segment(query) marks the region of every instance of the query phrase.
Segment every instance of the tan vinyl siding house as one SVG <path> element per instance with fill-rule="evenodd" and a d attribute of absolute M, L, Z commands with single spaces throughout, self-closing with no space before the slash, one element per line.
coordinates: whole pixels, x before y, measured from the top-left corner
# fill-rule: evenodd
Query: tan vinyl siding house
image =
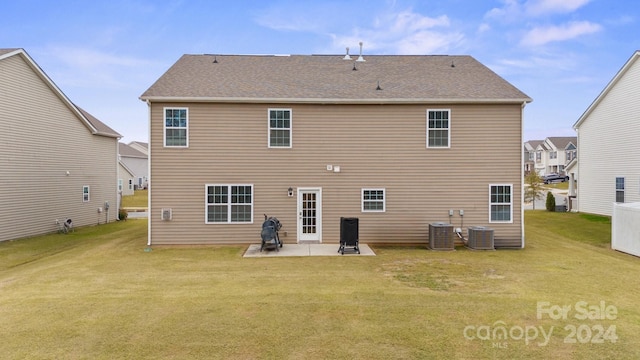
<path fill-rule="evenodd" d="M 640 134 L 640 51 L 636 51 L 573 126 L 578 134 L 578 156 L 576 166 L 580 177 L 577 184 L 578 211 L 611 216 L 614 202 L 640 202 L 640 158 L 638 154 Z"/>
<path fill-rule="evenodd" d="M 367 56 L 365 62 L 344 61 L 341 56 L 241 56 L 185 55 L 140 97 L 150 108 L 150 221 L 149 244 L 246 244 L 259 242 L 263 214 L 278 217 L 282 223 L 281 238 L 285 244 L 303 242 L 339 243 L 340 217 L 358 217 L 360 241 L 366 243 L 427 244 L 429 223 L 450 222 L 456 227 L 483 226 L 494 228 L 496 247 L 524 247 L 522 215 L 522 111 L 530 98 L 469 56 Z M 491 215 L 504 218 L 492 221 Z"/>
<path fill-rule="evenodd" d="M 25 237 L 56 231 L 58 227 L 56 220 L 63 221 L 70 217 L 76 227 L 116 220 L 117 214 L 117 140 L 120 135 L 86 112 L 73 104 L 22 49 L 0 49 L 0 121 L 3 125 L 0 140 L 3 150 L 0 167 L 0 241 Z M 108 212 L 104 211 L 104 202 L 109 202 L 112 210 Z M 103 208 L 103 212 L 99 213 L 97 208 Z"/>

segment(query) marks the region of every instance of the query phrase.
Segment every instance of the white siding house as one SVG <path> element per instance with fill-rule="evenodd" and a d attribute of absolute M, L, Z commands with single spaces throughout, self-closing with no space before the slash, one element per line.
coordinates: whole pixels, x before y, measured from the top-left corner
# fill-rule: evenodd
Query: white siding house
<path fill-rule="evenodd" d="M 3 129 L 0 133 L 0 142 L 2 149 L 0 160 L 0 241 L 32 236 L 57 231 L 59 223 L 70 217 L 75 227 L 115 221 L 117 217 L 118 140 L 119 134 L 71 102 L 23 49 L 0 49 L 0 119 Z"/>
<path fill-rule="evenodd" d="M 636 51 L 573 126 L 578 134 L 578 171 L 580 175 L 578 183 L 578 211 L 611 216 L 614 202 L 640 202 L 640 159 L 638 152 L 640 145 L 640 51 Z"/>

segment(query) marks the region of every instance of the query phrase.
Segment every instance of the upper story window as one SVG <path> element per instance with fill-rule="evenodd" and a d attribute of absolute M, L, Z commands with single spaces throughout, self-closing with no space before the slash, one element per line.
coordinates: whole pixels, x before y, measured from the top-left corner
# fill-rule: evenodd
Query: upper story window
<path fill-rule="evenodd" d="M 362 212 L 385 212 L 385 189 L 362 189 Z"/>
<path fill-rule="evenodd" d="M 188 147 L 188 108 L 164 108 L 164 143 L 165 147 Z"/>
<path fill-rule="evenodd" d="M 450 110 L 446 109 L 440 110 L 427 110 L 427 148 L 450 148 Z"/>
<path fill-rule="evenodd" d="M 206 185 L 206 211 L 205 223 L 252 223 L 253 219 L 253 185 L 223 185 L 213 184 L 211 185 Z"/>
<path fill-rule="evenodd" d="M 556 159 L 557 157 L 557 151 L 551 151 L 549 154 L 550 159 Z"/>
<path fill-rule="evenodd" d="M 269 109 L 269 128 L 268 141 L 269 147 L 282 148 L 292 148 L 292 113 L 291 109 Z"/>
<path fill-rule="evenodd" d="M 86 185 L 84 186 L 83 187 L 83 202 L 89 202 L 90 200 L 90 186 Z"/>
<path fill-rule="evenodd" d="M 512 192 L 513 186 L 510 184 L 493 184 L 489 186 L 490 188 L 490 222 L 494 223 L 497 222 L 501 222 L 512 223 L 512 218 L 513 199 Z"/>
<path fill-rule="evenodd" d="M 616 191 L 616 202 L 619 203 L 624 203 L 625 199 L 625 178 L 623 177 L 616 177 L 615 181 Z"/>
<path fill-rule="evenodd" d="M 539 162 L 541 161 L 542 157 L 542 153 L 541 151 L 537 151 L 536 154 L 536 161 Z"/>

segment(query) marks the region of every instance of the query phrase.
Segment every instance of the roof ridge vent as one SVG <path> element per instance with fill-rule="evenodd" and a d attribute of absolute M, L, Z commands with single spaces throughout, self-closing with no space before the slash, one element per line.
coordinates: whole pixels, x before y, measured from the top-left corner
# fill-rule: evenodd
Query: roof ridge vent
<path fill-rule="evenodd" d="M 357 60 L 356 61 L 360 62 L 364 62 L 366 61 L 362 56 L 363 42 L 361 41 L 359 42 L 360 50 L 360 54 Z"/>
<path fill-rule="evenodd" d="M 349 47 L 346 47 L 346 54 L 343 59 L 344 60 L 351 60 L 351 58 L 349 54 Z"/>

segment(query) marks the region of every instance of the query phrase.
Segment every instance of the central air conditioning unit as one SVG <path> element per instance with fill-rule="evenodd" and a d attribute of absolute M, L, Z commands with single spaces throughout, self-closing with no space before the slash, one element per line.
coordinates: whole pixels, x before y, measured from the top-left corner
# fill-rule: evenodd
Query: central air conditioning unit
<path fill-rule="evenodd" d="M 454 250 L 453 228 L 453 224 L 438 222 L 440 223 L 433 223 L 429 224 L 429 248 L 433 250 Z"/>
<path fill-rule="evenodd" d="M 162 208 L 161 211 L 161 220 L 164 221 L 168 221 L 172 220 L 172 209 L 170 208 Z"/>
<path fill-rule="evenodd" d="M 494 250 L 494 230 L 486 227 L 480 226 L 474 226 L 468 228 L 468 237 L 467 246 L 472 249 L 481 250 Z"/>

